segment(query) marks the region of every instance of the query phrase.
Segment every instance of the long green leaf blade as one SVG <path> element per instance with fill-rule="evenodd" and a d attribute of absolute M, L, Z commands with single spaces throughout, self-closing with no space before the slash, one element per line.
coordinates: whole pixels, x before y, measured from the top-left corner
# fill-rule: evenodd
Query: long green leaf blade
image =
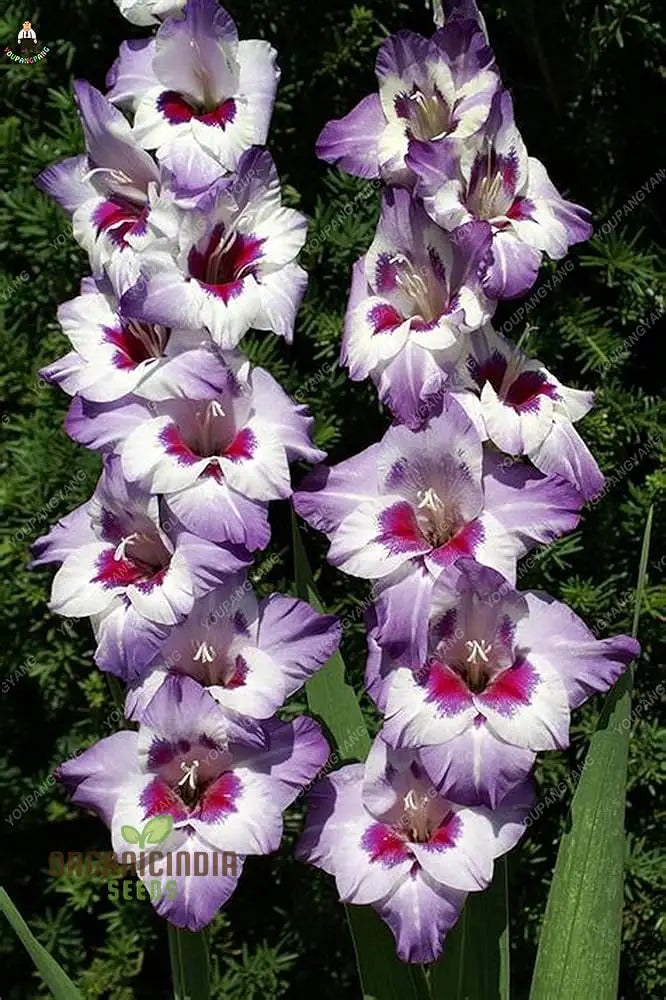
<path fill-rule="evenodd" d="M 530 1000 L 617 1000 L 623 903 L 625 841 L 624 820 L 633 670 L 631 666 L 622 676 L 606 698 L 571 806 L 570 824 L 561 841 L 541 932 L 530 996 Z M 633 635 L 637 635 L 648 559 L 653 511 L 650 507 L 645 529 L 636 590 Z"/>
<path fill-rule="evenodd" d="M 390 931 L 371 907 L 348 905 L 345 908 L 353 940 L 363 996 L 366 1000 L 429 1000 L 430 995 L 423 968 L 403 963 L 397 958 L 394 941 Z M 345 666 L 340 652 L 336 651 L 329 661 L 306 685 L 308 704 L 312 713 L 323 723 L 331 737 L 341 759 L 365 759 L 370 746 L 370 739 L 357 698 L 352 687 L 345 682 Z M 292 527 L 296 593 L 319 611 L 324 610 L 319 598 L 296 519 L 292 511 Z"/>
<path fill-rule="evenodd" d="M 370 739 L 358 701 L 352 687 L 345 680 L 345 666 L 340 652 L 336 651 L 325 666 L 316 673 L 306 684 L 307 701 L 311 712 L 324 723 L 343 759 L 365 760 L 370 746 Z M 295 516 L 292 511 L 292 529 L 296 592 L 300 598 L 307 601 L 319 612 L 324 611 L 314 584 L 314 580 Z"/>
<path fill-rule="evenodd" d="M 508 888 L 506 857 L 496 861 L 494 878 L 490 887 L 482 892 L 470 893 L 458 922 L 447 937 L 443 956 L 433 967 L 430 974 L 430 985 L 432 1000 L 509 1000 L 510 992 Z"/>
<path fill-rule="evenodd" d="M 4 889 L 0 888 L 0 908 L 7 918 L 10 924 L 27 951 L 39 973 L 56 1000 L 82 1000 L 81 995 L 70 979 L 56 961 L 34 936 Z"/>
<path fill-rule="evenodd" d="M 210 968 L 208 942 L 205 931 L 193 932 L 176 927 L 168 923 L 168 936 L 171 965 L 174 1000 L 210 1000 Z"/>

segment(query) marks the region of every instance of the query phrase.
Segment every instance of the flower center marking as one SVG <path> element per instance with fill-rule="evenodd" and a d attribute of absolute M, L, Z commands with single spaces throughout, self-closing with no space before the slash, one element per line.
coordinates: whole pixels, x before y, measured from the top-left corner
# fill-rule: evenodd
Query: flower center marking
<path fill-rule="evenodd" d="M 494 177 L 484 176 L 481 180 L 477 190 L 475 199 L 478 207 L 476 214 L 480 217 L 486 219 L 492 218 L 499 213 L 495 209 L 496 200 L 501 192 L 503 182 L 501 174 L 497 173 Z"/>
<path fill-rule="evenodd" d="M 199 794 L 199 790 L 197 784 L 198 772 L 200 765 L 200 761 L 196 759 L 189 762 L 181 761 L 180 768 L 183 773 L 183 777 L 179 780 L 176 787 L 179 791 L 180 797 L 184 804 L 190 807 L 195 805 Z"/>
<path fill-rule="evenodd" d="M 169 332 L 166 327 L 158 324 L 145 324 L 134 319 L 128 319 L 125 324 L 126 329 L 141 346 L 147 355 L 146 361 L 157 359 L 163 355 L 169 336 Z"/>

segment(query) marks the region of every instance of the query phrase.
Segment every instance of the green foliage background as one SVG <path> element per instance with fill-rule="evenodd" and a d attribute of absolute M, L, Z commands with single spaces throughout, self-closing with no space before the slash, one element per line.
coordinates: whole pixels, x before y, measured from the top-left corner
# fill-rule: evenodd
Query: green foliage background
<path fill-rule="evenodd" d="M 530 152 L 542 159 L 562 192 L 593 209 L 597 235 L 570 255 L 574 266 L 529 312 L 528 347 L 567 383 L 598 389 L 598 404 L 581 429 L 612 483 L 600 503 L 588 507 L 579 529 L 530 562 L 519 584 L 540 587 L 569 602 L 600 635 L 628 630 L 643 527 L 650 502 L 656 506 L 629 769 L 625 938 L 620 995 L 627 1000 L 664 997 L 664 925 L 658 901 L 664 878 L 664 749 L 663 623 L 666 617 L 663 434 L 664 193 L 666 173 L 633 209 L 624 210 L 631 196 L 666 166 L 663 120 L 665 43 L 661 0 L 550 0 L 487 0 L 483 8 L 505 80 L 514 92 L 517 118 Z M 90 998 L 153 1000 L 168 995 L 167 931 L 146 901 L 109 901 L 105 883 L 48 876 L 49 851 L 104 850 L 109 846 L 102 822 L 70 806 L 50 776 L 59 761 L 115 728 L 115 708 L 104 677 L 94 668 L 89 626 L 56 618 L 46 609 L 51 573 L 26 571 L 28 542 L 89 495 L 96 479 L 99 459 L 70 442 L 61 430 L 66 397 L 38 383 L 37 368 L 65 352 L 65 340 L 55 321 L 56 305 L 74 295 L 87 264 L 64 216 L 33 187 L 33 178 L 45 165 L 83 149 L 70 90 L 71 77 L 83 76 L 99 87 L 123 37 L 145 33 L 124 23 L 111 0 L 51 0 L 39 7 L 4 3 L 0 13 L 0 43 L 11 44 L 22 21 L 30 16 L 50 56 L 36 67 L 14 65 L 1 54 L 3 120 L 0 124 L 0 266 L 2 483 L 0 729 L 0 878 L 41 940 Z M 271 337 L 248 337 L 245 348 L 317 414 L 317 440 L 336 462 L 375 441 L 388 423 L 370 386 L 353 384 L 335 367 L 351 266 L 372 239 L 378 204 L 376 188 L 327 169 L 314 158 L 314 139 L 327 118 L 341 115 L 374 86 L 373 55 L 385 33 L 404 27 L 428 32 L 428 13 L 419 2 L 329 0 L 311 5 L 299 0 L 235 0 L 228 4 L 243 37 L 265 37 L 278 47 L 283 74 L 270 142 L 291 202 L 313 219 L 303 260 L 312 277 L 291 352 Z M 358 996 L 351 945 L 331 881 L 290 858 L 303 813 L 300 801 L 289 813 L 280 855 L 249 861 L 239 891 L 211 928 L 215 998 L 244 1000 L 316 995 L 322 999 Z M 596 701 L 575 715 L 570 750 L 544 759 L 537 772 L 544 811 L 511 859 L 514 996 L 526 998 L 541 914 L 571 792 L 564 782 L 579 766 L 600 705 Z M 360 610 L 366 587 L 327 568 L 323 540 L 307 531 L 306 541 L 326 605 L 345 619 L 343 650 L 352 682 L 360 691 L 365 652 Z M 0 920 L 0 991 L 5 1000 L 31 1000 L 44 992 L 8 927 Z M 259 591 L 290 590 L 292 577 L 287 504 L 275 504 L 267 573 L 258 565 Z M 517 304 L 503 304 L 495 322 L 510 321 Z M 626 354 L 600 372 L 592 368 L 625 348 Z M 635 334 L 641 319 L 662 314 L 644 334 Z M 536 288 L 553 276 L 558 265 L 546 265 Z M 365 697 L 363 705 L 374 730 L 377 721 Z M 620 209 L 617 226 L 601 228 Z M 296 699 L 287 714 L 304 709 Z"/>

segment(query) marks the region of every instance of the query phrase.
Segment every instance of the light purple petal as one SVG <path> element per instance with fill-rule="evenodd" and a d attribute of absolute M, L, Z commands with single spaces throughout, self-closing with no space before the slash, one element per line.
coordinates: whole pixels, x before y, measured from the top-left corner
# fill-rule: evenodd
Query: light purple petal
<path fill-rule="evenodd" d="M 290 682 L 289 695 L 330 658 L 339 645 L 341 633 L 341 624 L 335 616 L 320 614 L 303 601 L 277 594 L 272 594 L 261 602 L 259 609 L 259 624 L 257 641 L 260 647 L 278 663 Z"/>
<path fill-rule="evenodd" d="M 46 535 L 40 537 L 31 546 L 32 559 L 31 568 L 53 562 L 61 562 L 73 551 L 95 540 L 95 536 L 91 523 L 91 505 L 88 501 L 56 522 Z"/>
<path fill-rule="evenodd" d="M 419 963 L 434 962 L 440 955 L 445 943 L 445 937 L 459 918 L 467 893 L 442 886 L 424 872 L 420 870 L 406 876 L 391 894 L 375 906 L 380 917 L 388 924 L 395 938 L 398 956 L 404 961 Z"/>
<path fill-rule="evenodd" d="M 594 457 L 568 419 L 556 413 L 549 433 L 535 451 L 530 453 L 530 458 L 538 469 L 547 475 L 556 475 L 573 484 L 587 500 L 599 493 L 604 483 L 604 477 Z"/>
<path fill-rule="evenodd" d="M 584 496 L 573 486 L 557 476 L 546 477 L 520 462 L 506 466 L 500 456 L 487 453 L 484 460 L 484 485 L 486 508 L 501 524 L 514 540 L 517 555 L 523 555 L 537 543 L 550 543 L 561 535 L 573 530 L 578 523 Z"/>
<path fill-rule="evenodd" d="M 542 255 L 541 251 L 524 243 L 510 230 L 494 233 L 492 244 L 492 262 L 488 268 L 484 282 L 484 288 L 489 297 L 496 299 L 509 299 L 521 296 L 533 285 L 537 277 L 541 263 Z"/>
<path fill-rule="evenodd" d="M 341 169 L 353 175 L 365 178 L 373 178 L 378 176 L 378 148 L 379 138 L 386 125 L 386 120 L 378 94 L 372 94 L 362 100 L 354 109 L 341 119 L 328 122 L 317 140 L 316 153 L 319 158 L 329 163 L 338 165 Z"/>
<path fill-rule="evenodd" d="M 119 104 L 126 104 L 134 107 L 143 94 L 158 83 L 152 67 L 152 62 L 155 52 L 155 39 L 130 39 L 121 43 L 118 56 L 107 74 L 106 85 L 110 88 L 106 96 L 109 101 Z"/>
<path fill-rule="evenodd" d="M 640 647 L 636 640 L 625 634 L 598 641 L 581 619 L 567 606 L 542 593 L 529 592 L 525 595 L 529 608 L 529 617 L 522 619 L 517 626 L 516 639 L 519 644 L 536 651 L 548 660 L 558 672 L 566 686 L 570 709 L 576 708 L 598 691 L 604 691 L 611 687 L 633 659 L 640 655 Z"/>
<path fill-rule="evenodd" d="M 35 180 L 36 186 L 43 191 L 65 210 L 70 215 L 87 201 L 97 196 L 97 191 L 89 180 L 85 179 L 89 171 L 88 160 L 85 155 L 79 155 L 58 162 L 50 166 L 40 173 Z"/>
<path fill-rule="evenodd" d="M 512 789 L 521 783 L 532 769 L 537 753 L 504 742 L 492 734 L 485 722 L 481 721 L 453 739 L 440 745 L 421 747 L 420 755 L 428 774 L 443 794 L 455 801 L 465 805 L 485 805 L 494 810 Z"/>
<path fill-rule="evenodd" d="M 139 773 L 137 750 L 137 736 L 136 732 L 120 731 L 100 741 L 74 758 L 60 765 L 55 776 L 64 784 L 75 803 L 93 810 L 110 826 L 117 799 L 125 783 L 135 774 Z"/>
<path fill-rule="evenodd" d="M 345 517 L 353 511 L 360 503 L 377 496 L 377 461 L 381 445 L 375 444 L 353 457 L 331 467 L 320 465 L 305 477 L 299 489 L 295 491 L 292 500 L 295 511 L 313 527 L 326 533 L 334 531 Z"/>
<path fill-rule="evenodd" d="M 270 526 L 268 522 L 268 504 L 262 501 L 255 501 L 232 489 L 223 481 L 219 481 L 214 477 L 202 477 L 185 489 L 170 495 L 166 503 L 188 531 L 212 541 L 243 545 L 251 552 L 265 548 L 270 538 Z"/>

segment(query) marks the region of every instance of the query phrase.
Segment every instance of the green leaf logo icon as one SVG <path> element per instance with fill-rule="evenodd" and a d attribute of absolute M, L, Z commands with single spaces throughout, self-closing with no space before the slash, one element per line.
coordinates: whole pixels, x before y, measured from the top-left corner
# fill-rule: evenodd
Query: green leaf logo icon
<path fill-rule="evenodd" d="M 141 839 L 141 833 L 131 825 L 123 825 L 121 828 L 121 834 L 128 844 L 139 844 Z"/>
<path fill-rule="evenodd" d="M 141 836 L 141 847 L 146 844 L 157 845 L 163 842 L 169 835 L 173 828 L 173 817 L 169 814 L 165 814 L 154 817 L 150 820 L 143 829 Z"/>

